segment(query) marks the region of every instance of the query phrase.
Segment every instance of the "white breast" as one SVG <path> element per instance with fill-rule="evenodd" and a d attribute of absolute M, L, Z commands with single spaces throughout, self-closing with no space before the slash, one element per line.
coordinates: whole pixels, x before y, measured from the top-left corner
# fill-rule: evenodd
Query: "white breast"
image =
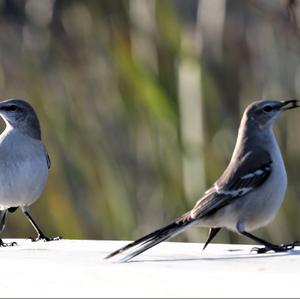
<path fill-rule="evenodd" d="M 20 133 L 15 130 L 11 130 L 8 132 L 4 132 L 0 137 L 0 209 L 5 209 L 9 207 L 28 206 L 38 199 L 44 189 L 48 176 L 48 171 L 45 148 L 42 143 L 38 140 L 33 139 Z M 17 138 L 18 143 L 14 143 Z"/>
<path fill-rule="evenodd" d="M 266 185 L 265 189 L 266 195 L 265 202 L 267 202 L 265 219 L 266 223 L 270 222 L 275 216 L 283 201 L 287 186 L 287 176 L 285 168 L 284 162 L 281 155 L 280 150 L 276 142 L 274 142 L 271 149 L 272 157 L 272 172 L 270 176 L 269 181 Z"/>

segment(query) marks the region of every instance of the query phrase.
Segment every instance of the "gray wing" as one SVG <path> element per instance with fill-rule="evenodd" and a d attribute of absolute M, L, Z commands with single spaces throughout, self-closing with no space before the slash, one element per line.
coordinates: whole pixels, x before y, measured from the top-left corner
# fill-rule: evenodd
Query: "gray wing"
<path fill-rule="evenodd" d="M 272 161 L 268 152 L 264 151 L 254 151 L 247 154 L 235 164 L 231 163 L 220 178 L 211 189 L 208 190 L 201 199 L 200 198 L 190 213 L 192 218 L 199 218 L 210 215 L 230 203 L 234 200 L 252 191 L 264 183 L 271 173 L 272 167 Z"/>

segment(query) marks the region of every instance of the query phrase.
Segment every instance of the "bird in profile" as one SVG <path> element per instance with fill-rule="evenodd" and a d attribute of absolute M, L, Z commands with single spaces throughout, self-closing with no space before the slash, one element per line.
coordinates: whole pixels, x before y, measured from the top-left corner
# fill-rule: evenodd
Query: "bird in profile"
<path fill-rule="evenodd" d="M 15 212 L 19 207 L 37 232 L 37 237 L 33 241 L 43 240 L 46 241 L 56 240 L 60 237 L 50 238 L 43 233 L 29 213 L 29 206 L 33 204 L 40 196 L 46 184 L 48 177 L 48 170 L 50 167 L 50 159 L 46 149 L 41 140 L 41 131 L 38 118 L 33 108 L 28 102 L 18 99 L 11 99 L 0 102 L 0 115 L 5 123 L 6 127 L 0 136 L 0 233 L 4 230 L 6 219 L 8 212 Z M 0 238 L 0 246 L 11 246 L 16 245 L 16 242 L 9 243 L 5 243 Z"/>
<path fill-rule="evenodd" d="M 223 228 L 243 235 L 265 247 L 253 248 L 257 253 L 264 253 L 270 251 L 281 252 L 289 250 L 300 244 L 296 241 L 291 243 L 279 245 L 273 244 L 254 235 L 250 232 L 266 225 L 274 218 L 283 200 L 287 185 L 287 175 L 281 153 L 273 132 L 272 126 L 275 120 L 284 112 L 299 106 L 299 102 L 295 100 L 264 100 L 251 103 L 245 110 L 239 128 L 236 144 L 230 161 L 225 171 L 212 187 L 205 192 L 192 209 L 169 224 L 109 254 L 106 259 L 121 255 L 120 261 L 125 262 L 158 244 L 173 237 L 195 225 L 210 228 L 210 232 L 204 247 L 204 249 Z"/>

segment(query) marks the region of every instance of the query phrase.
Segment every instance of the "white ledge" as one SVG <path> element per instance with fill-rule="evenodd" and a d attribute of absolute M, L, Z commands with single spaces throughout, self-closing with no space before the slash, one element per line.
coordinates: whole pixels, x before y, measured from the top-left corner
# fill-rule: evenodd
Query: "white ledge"
<path fill-rule="evenodd" d="M 299 247 L 287 253 L 279 253 L 257 254 L 250 251 L 252 247 L 248 245 L 218 244 L 210 244 L 205 251 L 201 251 L 203 244 L 166 242 L 158 245 L 127 263 L 119 263 L 102 260 L 108 254 L 129 242 L 123 241 L 100 241 L 66 240 L 33 243 L 28 240 L 21 239 L 4 241 L 18 241 L 18 246 L 0 249 L 1 275 L 0 283 L 1 297 L 299 297 L 300 257 L 300 251 Z"/>

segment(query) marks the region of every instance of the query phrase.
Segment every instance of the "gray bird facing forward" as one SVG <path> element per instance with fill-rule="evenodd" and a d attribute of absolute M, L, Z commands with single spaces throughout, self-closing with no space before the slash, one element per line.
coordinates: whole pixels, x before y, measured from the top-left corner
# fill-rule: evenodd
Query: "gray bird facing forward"
<path fill-rule="evenodd" d="M 253 102 L 246 109 L 242 118 L 234 151 L 228 166 L 222 175 L 211 188 L 207 190 L 190 211 L 184 214 L 168 225 L 153 232 L 123 247 L 107 256 L 109 258 L 124 253 L 124 257 L 120 261 L 127 261 L 156 245 L 175 236 L 190 227 L 196 225 L 210 228 L 210 234 L 204 246 L 204 249 L 223 227 L 245 236 L 264 246 L 263 248 L 253 248 L 260 254 L 271 250 L 278 252 L 290 250 L 300 243 L 296 242 L 280 245 L 276 245 L 261 239 L 249 232 L 266 225 L 274 218 L 283 200 L 287 185 L 287 175 L 281 153 L 272 129 L 273 123 L 282 112 L 298 107 L 299 102 L 295 100 L 280 101 L 274 100 Z"/>
<path fill-rule="evenodd" d="M 29 213 L 29 206 L 35 202 L 40 196 L 46 184 L 48 177 L 48 170 L 50 167 L 50 160 L 46 149 L 41 140 L 41 132 L 38 117 L 30 104 L 23 100 L 17 99 L 11 99 L 0 102 L 0 116 L 5 120 L 6 127 L 0 136 L 0 232 L 4 231 L 6 217 L 8 212 L 13 212 L 19 208 L 21 209 L 36 231 L 38 237 L 33 241 L 42 240 L 49 241 L 59 239 L 57 238 L 48 238 L 39 228 Z M 0 238 L 0 246 L 9 246 L 16 245 L 16 243 L 4 243 Z"/>

